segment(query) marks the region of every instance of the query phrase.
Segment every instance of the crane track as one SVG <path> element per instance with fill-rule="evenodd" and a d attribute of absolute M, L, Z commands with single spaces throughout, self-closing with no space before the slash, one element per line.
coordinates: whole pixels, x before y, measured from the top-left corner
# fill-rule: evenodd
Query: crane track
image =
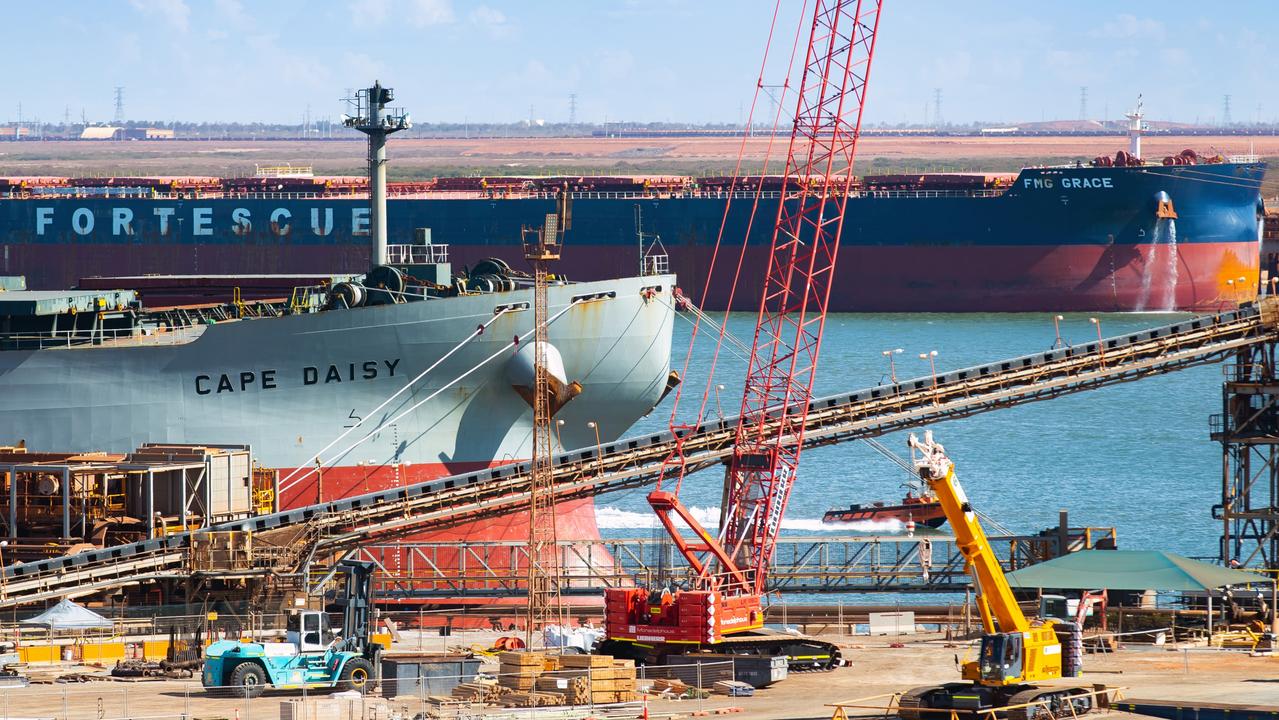
<path fill-rule="evenodd" d="M 1094 701 L 1091 695 L 1092 688 L 1078 686 L 1061 688 L 1032 687 L 1017 693 L 1008 698 L 1006 705 L 1015 707 L 1007 712 L 1007 720 L 1043 720 L 1047 718 L 1075 717 L 1090 713 L 1094 708 Z M 1029 704 L 1042 701 L 1041 705 Z M 1074 695 L 1084 695 L 1079 698 Z"/>

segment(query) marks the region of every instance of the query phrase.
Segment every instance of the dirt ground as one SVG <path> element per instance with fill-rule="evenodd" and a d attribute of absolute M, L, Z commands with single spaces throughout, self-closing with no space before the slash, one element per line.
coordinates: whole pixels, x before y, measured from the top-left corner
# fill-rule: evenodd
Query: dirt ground
<path fill-rule="evenodd" d="M 604 174 L 697 175 L 731 173 L 742 142 L 741 138 L 530 138 L 420 139 L 397 137 L 390 142 L 391 179 L 411 179 L 453 174 Z M 144 176 L 234 176 L 254 174 L 255 165 L 311 165 L 319 175 L 363 175 L 364 145 L 357 138 L 349 141 L 221 141 L 21 142 L 0 143 L 0 176 Z M 859 173 L 932 170 L 1011 172 L 1025 165 L 1086 160 L 1127 147 L 1122 137 L 865 137 L 859 142 Z M 1145 155 L 1155 160 L 1189 147 L 1203 154 L 1238 154 L 1252 152 L 1265 157 L 1279 156 L 1279 137 L 1206 136 L 1202 137 L 1149 137 L 1144 140 Z M 763 137 L 747 140 L 744 157 L 746 171 L 759 173 L 770 142 Z M 774 145 L 771 172 L 781 172 L 777 159 L 786 149 L 781 138 Z"/>
<path fill-rule="evenodd" d="M 902 691 L 915 686 L 958 679 L 953 656 L 965 654 L 965 647 L 952 647 L 937 637 L 899 638 L 860 638 L 841 639 L 855 665 L 829 673 L 798 674 L 749 698 L 713 697 L 707 700 L 653 701 L 648 706 L 649 717 L 693 716 L 740 708 L 727 717 L 790 719 L 831 717 L 833 703 Z M 82 720 L 213 718 L 282 718 L 281 705 L 305 697 L 299 692 L 270 691 L 255 700 L 210 699 L 196 681 L 165 680 L 128 683 L 103 681 L 78 684 L 45 684 L 0 692 L 0 720 L 39 718 Z M 1279 657 L 1250 657 L 1241 653 L 1194 649 L 1183 651 L 1132 645 L 1112 655 L 1087 657 L 1085 682 L 1121 687 L 1125 698 L 1173 699 L 1279 705 Z M 426 707 L 418 698 L 398 698 L 384 706 L 372 701 L 364 707 L 363 719 L 413 718 Z M 465 716 L 502 718 L 551 717 L 549 708 L 543 712 L 490 710 Z M 488 634 L 461 634 L 447 640 L 447 644 L 468 646 L 471 641 L 490 641 Z M 346 705 L 340 720 L 363 720 L 359 702 Z M 629 710 L 611 710 L 608 715 L 615 718 L 640 716 L 642 708 L 633 705 Z M 394 649 L 415 652 L 418 641 L 407 641 Z M 427 639 L 425 648 L 439 650 L 443 640 Z M 328 695 L 307 694 L 310 703 L 327 701 Z M 871 710 L 849 711 L 849 715 L 876 716 Z M 1116 712 L 1107 716 L 1115 718 L 1138 717 Z M 49 678 L 60 671 L 51 668 L 43 673 Z"/>

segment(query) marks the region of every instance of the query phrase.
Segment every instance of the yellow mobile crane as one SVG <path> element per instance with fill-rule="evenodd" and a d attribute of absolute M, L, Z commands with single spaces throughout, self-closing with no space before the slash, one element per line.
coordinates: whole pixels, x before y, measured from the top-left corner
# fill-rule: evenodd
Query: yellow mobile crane
<path fill-rule="evenodd" d="M 1036 684 L 1064 678 L 1061 634 L 1078 631 L 1077 626 L 1052 619 L 1028 620 L 1019 606 L 976 513 L 955 476 L 954 465 L 941 445 L 933 440 L 931 432 L 926 432 L 922 441 L 912 434 L 908 444 L 918 455 L 915 463 L 920 475 L 940 501 L 959 548 L 965 558 L 977 589 L 976 602 L 984 629 L 978 659 L 962 664 L 962 682 L 914 688 L 899 698 L 900 716 L 906 720 L 922 720 L 936 714 L 920 710 L 926 708 L 974 711 L 1010 707 L 1005 716 L 1011 720 L 1080 715 L 1093 709 L 1095 695 L 1103 705 L 1107 695 L 1086 686 Z"/>

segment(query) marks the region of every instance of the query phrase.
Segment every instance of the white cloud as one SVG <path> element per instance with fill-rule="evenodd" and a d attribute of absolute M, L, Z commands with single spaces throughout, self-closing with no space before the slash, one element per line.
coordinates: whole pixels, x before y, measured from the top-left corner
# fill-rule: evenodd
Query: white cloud
<path fill-rule="evenodd" d="M 116 54 L 116 59 L 121 62 L 126 63 L 130 63 L 140 61 L 143 57 L 143 53 L 141 43 L 137 34 L 133 33 L 125 33 L 115 38 Z"/>
<path fill-rule="evenodd" d="M 507 16 L 499 10 L 483 5 L 472 10 L 468 17 L 471 23 L 481 28 L 495 38 L 509 37 L 514 27 Z"/>
<path fill-rule="evenodd" d="M 1090 36 L 1095 38 L 1125 40 L 1139 39 L 1152 40 L 1162 40 L 1165 35 L 1165 26 L 1161 21 L 1150 18 L 1139 18 L 1130 14 L 1121 14 L 1114 19 L 1106 22 L 1101 27 L 1090 32 Z"/>
<path fill-rule="evenodd" d="M 341 75 L 345 81 L 356 86 L 366 86 L 374 80 L 387 74 L 385 66 L 364 53 L 347 51 L 342 54 Z"/>
<path fill-rule="evenodd" d="M 248 30 L 254 27 L 254 22 L 245 11 L 243 6 L 240 0 L 216 0 L 215 4 L 219 12 L 232 27 L 241 30 Z"/>
<path fill-rule="evenodd" d="M 253 55 L 262 66 L 272 68 L 272 76 L 288 84 L 311 89 L 331 92 L 333 87 L 329 68 L 320 58 L 308 55 L 303 51 L 290 49 L 281 44 L 279 35 L 266 33 L 247 36 L 246 42 L 253 51 Z"/>
<path fill-rule="evenodd" d="M 412 0 L 408 8 L 409 21 L 414 25 L 420 28 L 435 25 L 452 23 L 456 18 L 449 0 Z"/>
<path fill-rule="evenodd" d="M 388 17 L 390 9 L 390 0 L 353 0 L 349 5 L 352 21 L 355 26 L 364 28 L 380 26 Z"/>
<path fill-rule="evenodd" d="M 130 3 L 135 10 L 146 15 L 158 17 L 178 31 L 184 33 L 189 30 L 190 9 L 183 0 L 130 0 Z"/>
<path fill-rule="evenodd" d="M 1192 63 L 1191 57 L 1188 51 L 1183 47 L 1166 47 L 1160 50 L 1159 55 L 1162 62 L 1165 66 L 1191 67 Z"/>
<path fill-rule="evenodd" d="M 388 19 L 403 19 L 411 25 L 418 28 L 451 23 L 456 19 L 450 0 L 408 0 L 397 3 L 394 7 L 394 15 L 392 15 L 392 6 L 390 0 L 352 0 L 349 7 L 353 24 L 361 28 L 369 28 L 378 27 L 386 23 Z"/>

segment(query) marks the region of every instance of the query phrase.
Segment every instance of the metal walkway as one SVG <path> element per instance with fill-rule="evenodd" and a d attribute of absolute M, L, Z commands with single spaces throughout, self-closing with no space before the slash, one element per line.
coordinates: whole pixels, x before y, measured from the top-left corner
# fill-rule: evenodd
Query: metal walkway
<path fill-rule="evenodd" d="M 422 531 L 521 511 L 528 503 L 528 463 L 517 463 L 228 523 L 160 539 L 6 567 L 0 575 L 0 608 L 105 590 L 164 577 L 238 577 L 305 574 L 316 560 Z M 1220 360 L 1237 349 L 1279 340 L 1279 299 L 1267 298 L 1261 304 L 1091 343 L 814 400 L 805 431 L 805 447 L 834 444 L 1119 383 Z M 554 489 L 562 501 L 653 484 L 676 440 L 671 433 L 658 433 L 556 455 Z M 731 453 L 736 416 L 708 422 L 684 433 L 683 446 L 690 472 L 715 466 Z M 254 546 L 272 547 L 271 537 L 284 535 L 274 546 L 282 551 L 257 553 L 232 569 L 201 568 L 195 561 L 200 547 L 233 533 L 253 533 Z"/>
<path fill-rule="evenodd" d="M 916 534 L 790 536 L 779 539 L 768 586 L 769 592 L 838 593 L 907 592 L 933 593 L 962 592 L 970 585 L 964 559 L 950 534 L 930 529 Z M 524 597 L 529 559 L 528 543 L 508 541 L 459 544 L 450 542 L 412 542 L 361 547 L 356 557 L 378 565 L 378 599 L 385 602 L 411 602 L 418 599 Z M 671 543 L 663 538 L 635 537 L 582 541 L 560 541 L 557 546 L 565 594 L 598 594 L 602 587 L 659 586 L 665 581 L 687 581 L 689 570 Z M 1064 536 L 1068 552 L 1114 545 L 1114 528 L 1052 528 L 1040 534 L 990 537 L 1004 569 L 1010 571 L 1061 555 L 1058 545 Z"/>

